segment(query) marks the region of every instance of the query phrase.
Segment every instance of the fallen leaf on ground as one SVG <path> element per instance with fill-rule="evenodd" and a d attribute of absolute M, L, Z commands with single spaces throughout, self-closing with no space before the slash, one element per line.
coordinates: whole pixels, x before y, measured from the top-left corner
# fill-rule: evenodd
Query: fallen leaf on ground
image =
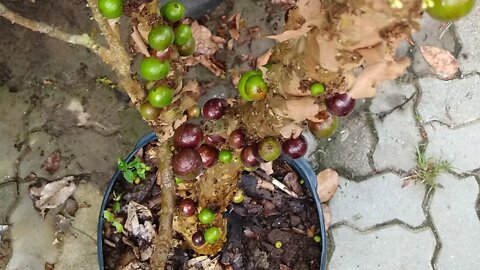
<path fill-rule="evenodd" d="M 139 240 L 145 241 L 151 245 L 139 245 L 139 250 L 140 252 L 139 257 L 140 261 L 144 261 L 149 259 L 153 252 L 152 244 L 156 235 L 155 229 L 151 220 L 152 220 L 153 216 L 148 208 L 142 205 L 132 201 L 127 205 L 127 219 L 125 223 L 125 229 L 131 233 L 131 235 L 137 238 L 137 242 Z"/>
<path fill-rule="evenodd" d="M 49 174 L 53 174 L 59 169 L 61 160 L 61 156 L 59 152 L 60 151 L 56 151 L 52 153 L 51 153 L 46 160 L 43 165 L 43 166 L 45 169 Z"/>
<path fill-rule="evenodd" d="M 459 64 L 458 61 L 449 51 L 435 47 L 431 46 L 420 46 L 420 50 L 423 56 L 426 61 L 433 69 L 438 76 L 444 80 L 448 80 L 453 79 L 459 68 Z"/>
<path fill-rule="evenodd" d="M 268 50 L 257 58 L 256 67 L 258 68 L 263 66 L 267 64 L 272 54 L 272 49 L 268 49 Z"/>
<path fill-rule="evenodd" d="M 322 203 L 330 200 L 333 196 L 337 190 L 339 181 L 339 176 L 337 172 L 329 168 L 324 170 L 317 175 L 317 193 Z"/>
<path fill-rule="evenodd" d="M 293 122 L 282 127 L 279 131 L 280 134 L 286 139 L 293 138 L 297 138 L 302 134 L 303 130 L 303 128 L 299 125 Z"/>
<path fill-rule="evenodd" d="M 68 176 L 59 180 L 42 185 L 40 187 L 34 186 L 30 186 L 29 189 L 30 196 L 34 203 L 35 209 L 39 209 L 43 218 L 49 209 L 53 209 L 64 203 L 75 191 L 77 187 L 74 181 L 74 176 Z"/>
<path fill-rule="evenodd" d="M 273 168 L 273 162 L 267 162 L 265 163 L 261 163 L 260 168 L 261 169 L 268 175 L 272 175 L 274 173 Z"/>
<path fill-rule="evenodd" d="M 194 21 L 191 26 L 192 30 L 192 34 L 195 39 L 196 43 L 196 48 L 195 52 L 202 55 L 211 55 L 213 54 L 220 48 L 219 45 L 212 40 L 212 36 L 213 36 L 210 30 L 206 27 L 202 25 L 198 24 L 198 22 Z"/>
<path fill-rule="evenodd" d="M 217 76 L 217 77 L 222 75 L 224 72 L 224 70 L 217 66 L 208 56 L 204 55 L 200 55 L 194 58 L 211 72 Z"/>
<path fill-rule="evenodd" d="M 328 205 L 324 203 L 322 203 L 322 210 L 324 219 L 325 229 L 328 230 L 331 224 L 331 213 L 330 209 Z"/>

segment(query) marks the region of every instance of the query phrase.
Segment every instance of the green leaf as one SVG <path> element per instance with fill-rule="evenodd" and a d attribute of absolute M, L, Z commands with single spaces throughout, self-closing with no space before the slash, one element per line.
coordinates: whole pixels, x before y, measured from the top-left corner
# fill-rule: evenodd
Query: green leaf
<path fill-rule="evenodd" d="M 104 209 L 103 214 L 104 219 L 110 222 L 114 222 L 115 220 L 114 214 L 106 210 L 105 211 Z"/>
<path fill-rule="evenodd" d="M 138 157 L 134 157 L 136 158 L 132 161 L 128 163 L 128 168 L 137 168 L 138 164 L 141 163 L 140 159 Z"/>
<path fill-rule="evenodd" d="M 127 163 L 122 159 L 118 158 L 117 163 L 117 168 L 121 171 L 125 171 L 127 168 Z"/>
<path fill-rule="evenodd" d="M 133 183 L 135 180 L 137 176 L 137 174 L 131 170 L 130 169 L 126 169 L 123 173 L 123 175 L 126 181 L 130 183 Z"/>
<path fill-rule="evenodd" d="M 140 169 L 136 171 L 137 174 L 141 179 L 145 179 L 145 171 L 144 169 Z"/>
<path fill-rule="evenodd" d="M 123 225 L 117 221 L 116 220 L 112 222 L 112 224 L 115 228 L 116 232 L 122 233 L 124 230 Z"/>
<path fill-rule="evenodd" d="M 119 212 L 121 208 L 121 203 L 118 201 L 116 201 L 113 205 L 112 209 L 115 214 Z"/>

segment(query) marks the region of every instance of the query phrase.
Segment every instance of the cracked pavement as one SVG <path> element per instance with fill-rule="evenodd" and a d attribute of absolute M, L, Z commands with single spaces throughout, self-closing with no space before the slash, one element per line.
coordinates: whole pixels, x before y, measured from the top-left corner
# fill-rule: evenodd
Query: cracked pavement
<path fill-rule="evenodd" d="M 478 156 L 480 150 L 480 78 L 478 26 L 480 7 L 478 1 L 475 10 L 467 17 L 456 23 L 441 36 L 441 24 L 425 15 L 421 22 L 422 31 L 413 35 L 414 45 L 404 44 L 398 54 L 411 56 L 412 65 L 404 76 L 394 81 L 386 82 L 377 88 L 377 97 L 360 105 L 349 119 L 343 119 L 343 125 L 334 137 L 326 141 L 318 142 L 319 149 L 310 155 L 310 160 L 318 170 L 330 167 L 338 170 L 341 177 L 338 191 L 330 202 L 332 224 L 329 231 L 329 270 L 369 269 L 430 269 L 445 270 L 452 269 L 473 270 L 480 269 L 480 174 L 480 160 Z M 428 45 L 446 49 L 459 58 L 461 72 L 452 80 L 446 81 L 436 78 L 417 48 L 422 45 Z M 437 187 L 431 190 L 420 182 L 410 181 L 405 185 L 416 168 L 416 149 L 424 147 L 426 157 L 450 162 L 453 169 L 436 177 Z"/>
<path fill-rule="evenodd" d="M 307 135 L 310 141 L 309 158 L 316 171 L 334 167 L 341 176 L 338 192 L 330 202 L 332 222 L 329 232 L 329 270 L 369 269 L 399 269 L 480 270 L 480 160 L 477 156 L 480 151 L 480 45 L 478 25 L 480 10 L 478 2 L 475 11 L 468 17 L 454 24 L 441 36 L 441 24 L 426 16 L 422 21 L 422 31 L 413 35 L 414 46 L 405 42 L 398 54 L 412 57 L 412 65 L 402 78 L 380 85 L 375 99 L 358 102 L 355 114 L 341 120 L 342 126 L 332 139 L 316 141 Z M 6 60 L 0 59 L 0 148 L 3 154 L 0 158 L 0 269 L 45 269 L 45 263 L 55 264 L 55 269 L 96 269 L 96 221 L 103 190 L 114 170 L 116 158 L 127 153 L 139 137 L 149 131 L 136 111 L 129 107 L 125 95 L 94 82 L 97 75 L 113 77 L 113 73 L 96 58 L 81 48 L 70 46 L 9 24 L 9 27 L 0 27 L 0 36 L 34 39 L 20 50 L 13 50 L 8 41 L 0 41 L 0 54 L 9 56 Z M 50 181 L 74 174 L 79 184 L 74 197 L 80 207 L 74 217 L 70 217 L 71 227 L 66 232 L 58 233 L 54 210 L 43 219 L 35 210 L 28 194 L 28 186 L 36 179 Z M 416 166 L 415 150 L 421 146 L 426 148 L 426 157 L 451 162 L 453 169 L 437 178 L 438 187 L 431 190 L 420 183 L 413 182 L 403 188 L 404 179 L 412 174 Z M 460 59 L 460 73 L 452 81 L 444 81 L 436 78 L 418 50 L 418 45 L 430 45 L 447 49 Z M 60 151 L 61 161 L 59 170 L 51 175 L 42 167 L 46 159 L 54 151 Z M 88 22 L 72 23 L 66 14 L 55 23 L 69 30 L 89 29 Z M 49 2 L 34 14 L 37 19 L 49 21 L 46 15 L 54 2 Z M 88 14 L 85 7 L 64 12 L 79 18 Z M 28 54 L 34 54 L 49 61 L 29 61 Z M 250 20 L 258 19 L 253 12 L 245 15 Z M 269 47 L 262 43 L 257 48 Z"/>

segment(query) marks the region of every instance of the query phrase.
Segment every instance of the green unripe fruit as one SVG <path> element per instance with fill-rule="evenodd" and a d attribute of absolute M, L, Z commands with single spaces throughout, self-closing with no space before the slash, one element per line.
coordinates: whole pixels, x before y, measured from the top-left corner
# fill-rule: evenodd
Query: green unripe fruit
<path fill-rule="evenodd" d="M 218 159 L 222 162 L 225 163 L 230 163 L 233 159 L 233 155 L 231 151 L 227 150 L 221 150 L 219 153 Z"/>
<path fill-rule="evenodd" d="M 158 108 L 162 108 L 167 106 L 170 105 L 173 100 L 174 94 L 173 90 L 165 86 L 158 86 L 156 87 L 151 89 L 148 94 L 148 98 L 149 102 L 153 107 Z"/>
<path fill-rule="evenodd" d="M 168 75 L 170 69 L 170 65 L 168 61 L 161 61 L 154 57 L 146 57 L 141 61 L 140 66 L 140 75 L 145 79 L 151 81 L 156 80 L 160 80 L 164 78 Z"/>
<path fill-rule="evenodd" d="M 268 87 L 262 76 L 263 75 L 253 75 L 248 78 L 245 84 L 245 93 L 251 101 L 259 101 L 265 99 L 267 93 Z"/>
<path fill-rule="evenodd" d="M 433 0 L 434 4 L 433 6 L 426 9 L 427 12 L 432 18 L 443 21 L 452 21 L 457 20 L 465 16 L 470 13 L 473 8 L 475 4 L 475 0 Z"/>
<path fill-rule="evenodd" d="M 281 149 L 281 144 L 278 140 L 273 137 L 266 137 L 259 143 L 258 148 L 258 152 L 261 158 L 267 162 L 276 160 L 281 154 L 282 148 Z"/>
<path fill-rule="evenodd" d="M 246 101 L 252 101 L 250 97 L 245 93 L 245 86 L 247 81 L 251 76 L 258 75 L 262 75 L 261 71 L 253 70 L 249 70 L 251 71 L 248 71 L 243 74 L 242 75 L 239 81 L 237 88 L 240 96 Z"/>
<path fill-rule="evenodd" d="M 175 45 L 180 46 L 187 44 L 192 37 L 192 30 L 190 26 L 186 24 L 181 24 L 175 28 L 175 37 L 174 41 Z"/>
<path fill-rule="evenodd" d="M 98 8 L 101 14 L 107 18 L 112 19 L 120 17 L 123 13 L 123 0 L 98 0 Z"/>
<path fill-rule="evenodd" d="M 235 203 L 239 203 L 243 202 L 244 198 L 245 198 L 244 193 L 245 192 L 241 189 L 238 189 L 232 199 L 233 202 Z"/>
<path fill-rule="evenodd" d="M 212 227 L 208 229 L 207 229 L 204 234 L 204 238 L 206 242 L 207 243 L 211 245 L 215 244 L 220 238 L 221 236 L 221 230 L 217 227 Z"/>
<path fill-rule="evenodd" d="M 165 25 L 157 25 L 153 27 L 152 28 L 148 35 L 148 42 L 150 46 L 154 49 L 158 51 L 162 51 L 166 50 L 169 46 L 173 44 L 175 37 L 174 31 L 169 26 Z"/>
<path fill-rule="evenodd" d="M 154 107 L 148 102 L 144 102 L 140 107 L 140 112 L 142 116 L 144 119 L 152 121 L 157 119 L 160 113 L 160 111 L 159 109 Z"/>
<path fill-rule="evenodd" d="M 178 51 L 181 56 L 188 56 L 192 55 L 195 51 L 196 47 L 196 42 L 194 38 L 193 39 L 193 35 L 187 42 L 185 45 L 178 47 Z"/>
<path fill-rule="evenodd" d="M 319 83 L 315 83 L 310 86 L 311 95 L 313 96 L 317 96 L 323 94 L 325 92 L 325 88 L 323 84 Z"/>
<path fill-rule="evenodd" d="M 185 7 L 183 3 L 176 1 L 170 1 L 161 7 L 161 13 L 164 18 L 171 22 L 175 22 L 181 20 L 185 14 Z"/>
<path fill-rule="evenodd" d="M 214 221 L 215 217 L 215 213 L 209 209 L 207 208 L 203 208 L 198 215 L 198 216 L 200 223 L 205 224 L 210 224 Z"/>

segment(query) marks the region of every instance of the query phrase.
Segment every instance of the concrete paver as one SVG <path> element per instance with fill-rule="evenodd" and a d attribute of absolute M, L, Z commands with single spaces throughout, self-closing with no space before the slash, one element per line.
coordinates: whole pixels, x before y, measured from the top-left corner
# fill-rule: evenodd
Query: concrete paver
<path fill-rule="evenodd" d="M 416 158 L 415 154 L 417 145 L 422 140 L 414 118 L 412 117 L 413 113 L 413 100 L 409 100 L 402 108 L 399 108 L 382 118 L 378 116 L 373 116 L 378 138 L 378 142 L 374 151 L 373 158 L 376 168 L 380 170 L 387 169 L 394 169 L 408 171 L 416 167 Z M 401 129 L 397 128 L 402 125 Z"/>
<path fill-rule="evenodd" d="M 438 178 L 438 182 L 442 187 L 435 190 L 430 208 L 432 219 L 441 242 L 442 246 L 439 252 L 436 264 L 439 270 L 453 269 L 472 270 L 480 269 L 480 259 L 478 255 L 480 252 L 480 221 L 475 210 L 475 205 L 477 202 L 479 191 L 478 183 L 474 177 L 469 177 L 462 180 L 450 175 L 443 175 Z"/>
<path fill-rule="evenodd" d="M 17 185 L 14 181 L 9 183 L 5 184 L 0 187 L 0 198 L 1 202 L 0 213 L 0 225 L 4 225 L 7 224 L 8 218 L 13 207 L 14 207 L 17 200 Z"/>
<path fill-rule="evenodd" d="M 403 181 L 401 177 L 392 173 L 373 177 L 359 183 L 354 182 L 340 177 L 339 189 L 329 204 L 332 214 L 332 224 L 346 222 L 352 226 L 362 230 L 374 227 L 378 224 L 385 223 L 394 220 L 398 220 L 406 223 L 412 226 L 420 226 L 425 220 L 425 215 L 422 208 L 422 203 L 425 192 L 425 186 L 418 184 L 413 184 L 402 188 Z"/>
<path fill-rule="evenodd" d="M 451 162 L 454 169 L 460 172 L 465 172 L 474 170 L 480 168 L 480 159 L 478 159 L 478 153 L 480 153 L 480 144 L 478 143 L 480 140 L 480 123 L 473 124 L 468 126 L 457 129 L 450 129 L 442 124 L 434 123 L 425 127 L 429 139 L 429 143 L 426 150 L 426 156 L 444 160 Z"/>
<path fill-rule="evenodd" d="M 480 75 L 474 75 L 461 79 L 457 79 L 450 81 L 445 81 L 434 78 L 423 78 L 418 81 L 422 90 L 422 95 L 418 105 L 418 111 L 422 121 L 426 122 L 434 120 L 440 121 L 449 125 L 458 125 L 470 122 L 475 120 L 480 119 L 480 91 L 478 91 L 480 84 Z"/>
<path fill-rule="evenodd" d="M 398 225 L 383 227 L 376 230 L 365 233 L 359 232 L 347 226 L 332 229 L 331 233 L 333 236 L 335 244 L 335 250 L 329 264 L 329 270 L 350 270 L 352 269 L 365 270 L 380 269 L 378 270 L 395 269 L 424 270 L 431 269 L 430 261 L 436 244 L 434 236 L 430 229 L 427 228 L 414 232 Z"/>
<path fill-rule="evenodd" d="M 472 12 L 466 17 L 460 20 L 455 23 L 456 29 L 462 45 L 462 49 L 460 52 L 460 56 L 459 58 L 461 71 L 466 74 L 480 71 L 480 65 L 479 67 L 480 57 L 480 35 L 478 35 L 478 23 L 480 20 L 480 4 L 477 0 L 476 6 Z"/>

